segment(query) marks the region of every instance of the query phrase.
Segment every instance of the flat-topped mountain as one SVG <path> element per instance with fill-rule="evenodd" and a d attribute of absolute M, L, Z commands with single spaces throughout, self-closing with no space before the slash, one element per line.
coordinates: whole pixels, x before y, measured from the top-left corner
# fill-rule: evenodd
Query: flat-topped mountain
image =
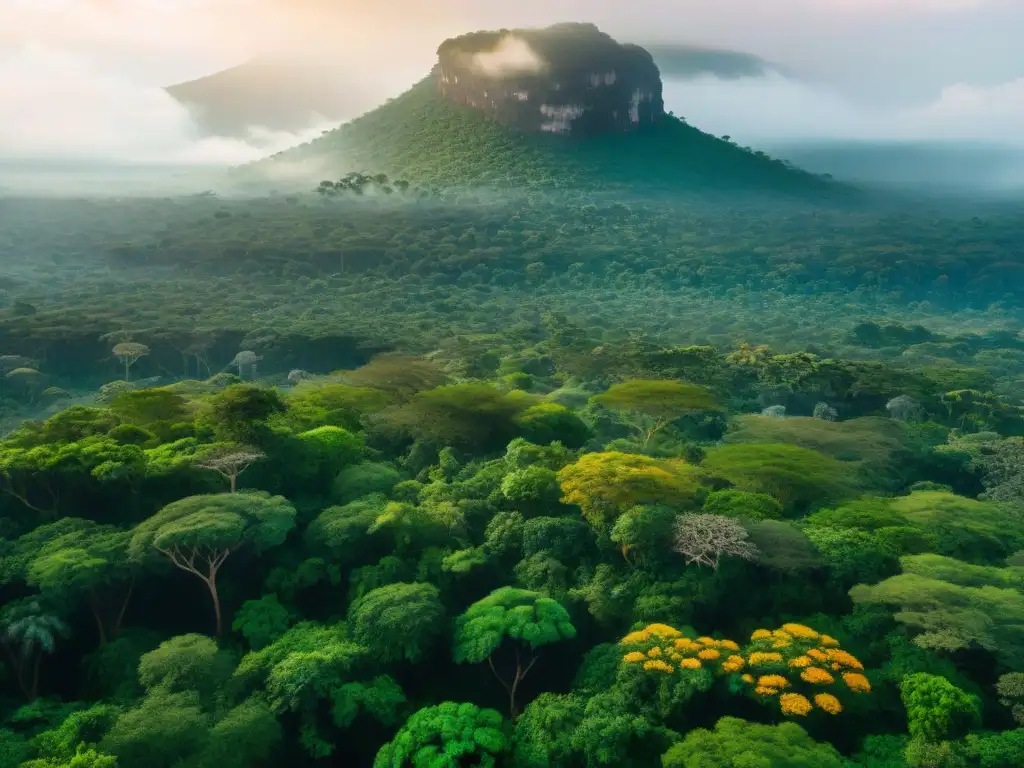
<path fill-rule="evenodd" d="M 659 122 L 664 115 L 660 72 L 651 55 L 640 46 L 621 44 L 592 24 L 564 23 L 541 29 L 523 29 L 476 32 L 447 40 L 438 48 L 438 63 L 433 73 L 442 97 L 454 103 L 476 108 L 496 121 L 525 131 L 581 135 L 628 131 Z"/>

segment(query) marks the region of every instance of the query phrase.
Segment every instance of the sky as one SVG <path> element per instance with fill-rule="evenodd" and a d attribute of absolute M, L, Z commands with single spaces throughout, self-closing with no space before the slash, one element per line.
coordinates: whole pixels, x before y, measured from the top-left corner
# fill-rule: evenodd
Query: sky
<path fill-rule="evenodd" d="M 312 125 L 306 135 L 270 134 L 255 127 L 253 141 L 199 137 L 188 113 L 161 90 L 163 86 L 208 74 L 260 54 L 329 55 L 351 65 L 355 77 L 371 78 L 383 98 L 397 94 L 432 65 L 437 44 L 447 36 L 481 28 L 541 25 L 558 21 L 591 21 L 623 41 L 696 43 L 751 52 L 801 74 L 798 82 L 774 74 L 765 80 L 724 83 L 714 79 L 666 84 L 667 105 L 702 129 L 752 142 L 800 138 L 911 138 L 979 140 L 1024 144 L 1024 0 L 633 0 L 613 3 L 602 0 L 303 0 L 0 0 L 0 160 L 42 158 L 176 164 L 241 163 L 319 134 L 325 125 Z"/>

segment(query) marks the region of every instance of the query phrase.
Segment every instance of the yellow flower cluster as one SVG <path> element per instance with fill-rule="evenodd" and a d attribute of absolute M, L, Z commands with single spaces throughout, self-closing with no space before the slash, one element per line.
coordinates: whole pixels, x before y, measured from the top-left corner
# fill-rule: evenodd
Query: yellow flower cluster
<path fill-rule="evenodd" d="M 834 715 L 842 712 L 842 705 L 836 697 L 830 694 L 824 693 L 819 693 L 814 696 L 814 702 L 819 708 L 828 713 Z"/>
<path fill-rule="evenodd" d="M 654 659 L 656 660 L 651 660 L 645 661 L 643 665 L 644 669 L 649 671 L 654 670 L 670 674 L 675 671 L 673 666 L 661 660 Z"/>
<path fill-rule="evenodd" d="M 722 663 L 721 668 L 724 672 L 731 673 L 742 671 L 746 663 L 745 659 L 741 656 L 735 654 L 730 656 Z"/>
<path fill-rule="evenodd" d="M 718 640 L 708 636 L 703 636 L 693 639 L 684 635 L 673 627 L 662 624 L 652 624 L 640 630 L 631 632 L 620 640 L 620 645 L 633 646 L 637 650 L 629 650 L 623 657 L 623 662 L 642 665 L 646 669 L 661 671 L 680 669 L 687 670 L 700 670 L 705 664 L 720 663 L 718 671 L 728 673 L 740 671 L 746 664 L 746 660 L 736 653 L 741 647 L 732 640 Z M 729 652 L 728 657 L 722 659 L 725 652 Z M 657 660 L 660 664 L 651 664 Z"/>
<path fill-rule="evenodd" d="M 782 626 L 782 631 L 793 637 L 804 639 L 809 639 L 814 640 L 820 637 L 819 633 L 812 629 L 804 625 L 793 623 L 787 623 Z"/>
<path fill-rule="evenodd" d="M 864 669 L 863 664 L 851 654 L 838 648 L 829 648 L 826 652 L 828 660 L 832 663 L 832 669 L 837 670 L 845 667 L 860 670 Z"/>
<path fill-rule="evenodd" d="M 844 672 L 842 675 L 844 681 L 851 690 L 858 693 L 867 693 L 871 691 L 870 683 L 864 675 L 858 673 Z"/>
<path fill-rule="evenodd" d="M 778 629 L 759 629 L 752 633 L 750 645 L 744 650 L 747 666 L 764 671 L 759 677 L 747 674 L 742 676 L 742 680 L 753 687 L 753 694 L 762 697 L 778 697 L 780 707 L 785 715 L 805 716 L 815 709 L 834 715 L 843 712 L 843 705 L 834 693 L 821 692 L 820 687 L 835 685 L 840 673 L 847 688 L 854 693 L 870 693 L 870 684 L 865 676 L 855 670 L 864 670 L 861 662 L 848 652 L 841 649 L 837 640 L 802 624 L 786 623 Z M 735 666 L 728 671 L 740 671 L 743 667 Z M 791 677 L 785 673 L 790 670 L 799 677 Z"/>
<path fill-rule="evenodd" d="M 812 710 L 812 704 L 805 696 L 795 693 L 784 693 L 779 698 L 781 710 L 785 714 L 805 716 Z"/>
<path fill-rule="evenodd" d="M 782 658 L 781 654 L 773 652 L 754 652 L 748 655 L 748 663 L 753 666 L 773 664 L 782 662 Z"/>
<path fill-rule="evenodd" d="M 814 684 L 832 684 L 836 679 L 827 671 L 816 667 L 808 667 L 802 671 L 800 677 L 805 681 Z"/>

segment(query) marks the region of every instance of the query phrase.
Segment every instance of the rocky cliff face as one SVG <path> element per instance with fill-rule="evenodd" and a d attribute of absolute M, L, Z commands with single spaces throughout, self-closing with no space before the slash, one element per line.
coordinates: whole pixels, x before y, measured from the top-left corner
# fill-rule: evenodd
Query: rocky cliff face
<path fill-rule="evenodd" d="M 620 44 L 591 24 L 562 24 L 542 29 L 478 32 L 448 40 L 438 49 L 438 62 L 432 74 L 444 99 L 481 110 L 491 118 L 524 131 L 582 135 L 632 131 L 660 121 L 664 113 L 660 72 L 651 55 L 639 46 Z"/>

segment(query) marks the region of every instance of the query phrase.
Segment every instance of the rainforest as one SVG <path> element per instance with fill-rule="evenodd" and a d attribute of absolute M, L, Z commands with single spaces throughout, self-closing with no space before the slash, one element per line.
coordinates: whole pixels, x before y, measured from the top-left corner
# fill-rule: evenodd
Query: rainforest
<path fill-rule="evenodd" d="M 1024 201 L 1010 197 L 912 195 L 851 185 L 702 131 L 649 99 L 650 126 L 584 136 L 531 132 L 487 112 L 444 95 L 434 73 L 378 108 L 304 144 L 174 190 L 0 196 L 0 768 L 459 768 L 1020 768 L 1024 750 Z M 536 45 L 572 42 L 567 68 L 598 32 L 588 24 L 521 33 Z M 443 43 L 449 51 L 508 36 L 505 30 Z"/>

